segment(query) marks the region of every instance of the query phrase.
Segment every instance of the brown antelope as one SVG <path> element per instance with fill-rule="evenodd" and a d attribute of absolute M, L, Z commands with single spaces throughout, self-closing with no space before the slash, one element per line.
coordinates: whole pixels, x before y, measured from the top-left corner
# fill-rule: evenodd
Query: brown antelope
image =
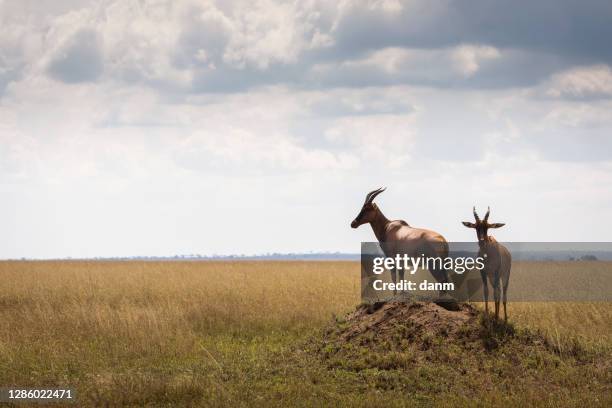
<path fill-rule="evenodd" d="M 448 243 L 442 235 L 434 231 L 412 227 L 403 220 L 388 220 L 373 200 L 386 189 L 380 188 L 367 194 L 363 205 L 359 213 L 351 223 L 351 228 L 358 228 L 361 224 L 369 223 L 386 257 L 394 257 L 398 255 L 413 257 L 425 256 L 430 257 L 439 257 L 443 259 L 448 256 Z M 435 265 L 429 271 L 438 282 L 445 283 L 449 282 L 446 270 Z M 396 283 L 396 269 L 391 269 L 392 281 Z M 399 273 L 400 282 L 404 279 L 404 270 L 400 268 Z"/>
<path fill-rule="evenodd" d="M 504 320 L 507 321 L 507 312 L 506 308 L 507 298 L 507 292 L 509 281 L 511 266 L 511 256 L 506 247 L 501 244 L 493 237 L 488 235 L 488 228 L 499 228 L 505 225 L 504 223 L 495 223 L 489 224 L 488 220 L 490 213 L 489 207 L 483 220 L 480 219 L 474 207 L 473 212 L 476 223 L 466 222 L 462 222 L 464 226 L 476 229 L 479 247 L 479 256 L 484 257 L 484 267 L 481 271 L 486 312 L 488 313 L 488 291 L 487 276 L 493 288 L 495 305 L 495 317 L 499 320 L 500 284 L 500 280 L 502 285 L 503 294 Z"/>

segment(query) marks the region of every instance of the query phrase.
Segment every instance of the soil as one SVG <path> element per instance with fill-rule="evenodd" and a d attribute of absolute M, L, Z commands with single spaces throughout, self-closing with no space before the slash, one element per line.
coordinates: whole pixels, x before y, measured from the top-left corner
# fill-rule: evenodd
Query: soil
<path fill-rule="evenodd" d="M 450 310 L 438 304 L 429 302 L 414 302 L 393 301 L 369 305 L 362 305 L 355 311 L 347 316 L 345 326 L 338 334 L 339 340 L 347 342 L 366 334 L 378 337 L 386 337 L 397 331 L 398 326 L 409 326 L 415 334 L 427 335 L 442 335 L 447 338 L 456 337 L 460 328 L 474 324 L 479 318 L 479 311 L 469 304 L 458 304 L 455 310 Z"/>

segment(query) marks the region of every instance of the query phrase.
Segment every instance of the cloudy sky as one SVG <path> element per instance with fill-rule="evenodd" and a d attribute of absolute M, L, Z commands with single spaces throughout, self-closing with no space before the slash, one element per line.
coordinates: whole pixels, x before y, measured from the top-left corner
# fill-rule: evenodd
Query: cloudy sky
<path fill-rule="evenodd" d="M 459 222 L 471 218 L 471 206 L 492 207 L 491 220 L 508 224 L 496 232 L 498 239 L 517 241 L 611 241 L 612 226 L 612 3 L 608 0 L 551 0 L 502 2 L 489 0 L 267 1 L 138 1 L 0 0 L 0 258 L 252 253 L 306 251 L 359 251 L 359 242 L 374 239 L 367 225 L 356 231 L 348 228 L 368 191 L 383 185 L 389 189 L 376 200 L 389 218 L 402 218 L 412 225 L 434 228 L 451 240 L 474 240 L 474 233 Z"/>

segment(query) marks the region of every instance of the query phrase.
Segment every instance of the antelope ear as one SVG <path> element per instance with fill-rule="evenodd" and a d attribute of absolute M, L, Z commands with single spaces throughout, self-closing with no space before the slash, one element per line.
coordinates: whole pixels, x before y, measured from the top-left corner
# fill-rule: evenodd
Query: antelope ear
<path fill-rule="evenodd" d="M 499 228 L 504 226 L 506 224 L 504 223 L 492 223 L 494 224 L 489 224 L 488 227 L 491 228 Z"/>
<path fill-rule="evenodd" d="M 475 224 L 470 222 L 464 222 L 466 221 L 462 222 L 463 225 L 469 228 L 475 228 L 476 226 Z"/>

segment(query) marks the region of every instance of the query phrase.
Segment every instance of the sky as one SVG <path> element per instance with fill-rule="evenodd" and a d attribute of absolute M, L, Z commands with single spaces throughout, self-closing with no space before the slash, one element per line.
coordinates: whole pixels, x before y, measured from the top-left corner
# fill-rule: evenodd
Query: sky
<path fill-rule="evenodd" d="M 198 254 L 249 254 L 322 251 L 359 252 L 360 242 L 375 240 L 370 227 L 349 228 L 368 191 L 385 185 L 388 189 L 375 200 L 388 218 L 436 230 L 452 241 L 473 241 L 476 235 L 460 223 L 471 220 L 473 204 L 483 213 L 491 206 L 491 221 L 507 223 L 494 234 L 500 241 L 612 241 L 612 206 L 612 3 L 608 0 L 553 0 L 501 2 L 493 0 L 263 1 L 147 0 L 85 1 L 0 0 L 0 258 L 34 258 Z"/>

